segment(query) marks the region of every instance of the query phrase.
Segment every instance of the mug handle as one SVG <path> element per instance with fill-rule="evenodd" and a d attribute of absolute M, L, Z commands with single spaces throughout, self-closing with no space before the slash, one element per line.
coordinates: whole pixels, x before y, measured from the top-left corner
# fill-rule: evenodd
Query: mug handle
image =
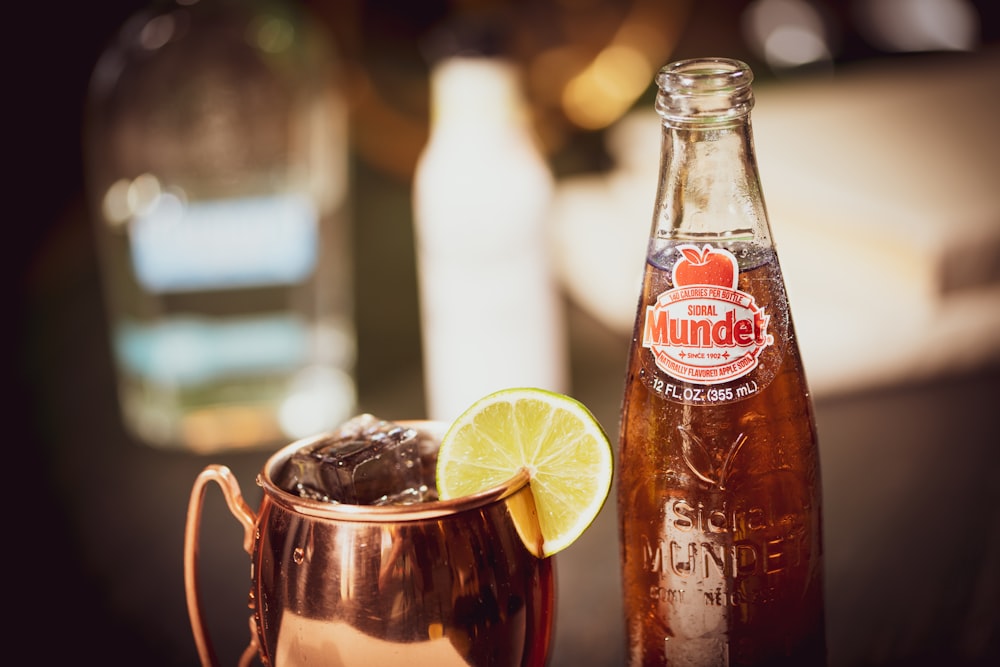
<path fill-rule="evenodd" d="M 230 511 L 244 528 L 243 549 L 251 556 L 254 542 L 256 516 L 244 500 L 237 479 L 228 467 L 211 463 L 196 478 L 190 497 L 185 528 L 184 549 L 184 578 L 188 613 L 202 667 L 215 667 L 219 663 L 204 623 L 198 587 L 197 568 L 201 515 L 205 492 L 209 482 L 216 482 L 221 488 Z M 256 636 L 251 618 L 251 641 L 243 655 L 242 664 L 255 654 L 257 649 Z"/>

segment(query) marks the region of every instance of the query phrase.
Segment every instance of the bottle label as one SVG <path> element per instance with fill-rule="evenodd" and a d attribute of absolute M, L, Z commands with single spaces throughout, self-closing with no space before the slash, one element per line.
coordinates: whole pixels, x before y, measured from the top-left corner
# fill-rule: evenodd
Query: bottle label
<path fill-rule="evenodd" d="M 735 256 L 726 249 L 686 244 L 675 247 L 681 255 L 673 266 L 671 288 L 660 293 L 653 304 L 646 307 L 641 346 L 650 350 L 656 368 L 671 377 L 692 385 L 713 386 L 731 382 L 747 375 L 757 367 L 760 353 L 774 342 L 774 336 L 768 332 L 770 317 L 751 294 L 738 289 L 739 266 Z M 713 401 L 704 390 L 702 402 L 727 402 L 725 395 Z"/>
<path fill-rule="evenodd" d="M 160 293 L 294 284 L 307 278 L 316 266 L 319 231 L 318 215 L 313 204 L 303 197 L 294 195 L 276 195 L 264 197 L 205 201 L 184 204 L 165 195 L 154 209 L 133 219 L 129 236 L 134 270 L 141 287 L 152 293 Z"/>

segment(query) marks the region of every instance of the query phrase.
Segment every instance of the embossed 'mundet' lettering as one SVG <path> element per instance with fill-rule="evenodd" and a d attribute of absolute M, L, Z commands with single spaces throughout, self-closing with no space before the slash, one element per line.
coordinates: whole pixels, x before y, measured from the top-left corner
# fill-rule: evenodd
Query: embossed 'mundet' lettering
<path fill-rule="evenodd" d="M 790 535 L 758 541 L 738 540 L 729 545 L 704 541 L 694 541 L 660 540 L 654 543 L 643 537 L 643 565 L 648 571 L 661 574 L 672 574 L 680 577 L 706 579 L 722 576 L 738 578 L 764 574 L 774 574 L 800 564 L 807 549 L 801 536 Z"/>

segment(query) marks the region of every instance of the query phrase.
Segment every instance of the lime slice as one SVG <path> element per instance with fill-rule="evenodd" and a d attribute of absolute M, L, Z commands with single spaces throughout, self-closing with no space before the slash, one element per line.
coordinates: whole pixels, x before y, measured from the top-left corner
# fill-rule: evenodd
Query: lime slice
<path fill-rule="evenodd" d="M 600 424 L 582 403 L 565 395 L 534 388 L 503 389 L 477 401 L 452 424 L 441 441 L 436 470 L 436 479 L 439 496 L 443 499 L 455 498 L 477 493 L 502 484 L 523 469 L 528 471 L 534 508 L 512 504 L 515 525 L 524 540 L 526 535 L 541 533 L 540 555 L 549 556 L 569 546 L 589 527 L 601 509 L 610 491 L 613 469 L 611 444 Z"/>

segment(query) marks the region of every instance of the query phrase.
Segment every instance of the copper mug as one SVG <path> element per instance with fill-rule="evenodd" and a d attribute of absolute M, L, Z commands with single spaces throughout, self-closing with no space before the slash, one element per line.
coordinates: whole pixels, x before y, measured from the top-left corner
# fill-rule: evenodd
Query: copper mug
<path fill-rule="evenodd" d="M 251 557 L 250 579 L 251 639 L 239 662 L 248 666 L 256 655 L 269 667 L 289 667 L 295 665 L 432 666 L 502 665 L 543 666 L 547 661 L 554 620 L 554 574 L 552 558 L 539 558 L 541 539 L 526 471 L 522 471 L 498 487 L 464 498 L 397 506 L 338 505 L 300 498 L 279 488 L 273 481 L 292 452 L 325 436 L 319 435 L 292 443 L 270 457 L 256 479 L 264 494 L 256 514 L 245 502 L 234 474 L 223 465 L 208 465 L 197 478 L 190 496 L 185 533 L 184 562 L 187 606 L 200 659 L 205 667 L 218 663 L 201 611 L 197 575 L 198 541 L 205 490 L 211 481 L 220 485 L 230 510 L 244 528 L 244 548 Z M 446 425 L 434 422 L 401 422 L 430 433 L 438 443 Z M 433 480 L 435 449 L 421 452 L 426 479 Z"/>

